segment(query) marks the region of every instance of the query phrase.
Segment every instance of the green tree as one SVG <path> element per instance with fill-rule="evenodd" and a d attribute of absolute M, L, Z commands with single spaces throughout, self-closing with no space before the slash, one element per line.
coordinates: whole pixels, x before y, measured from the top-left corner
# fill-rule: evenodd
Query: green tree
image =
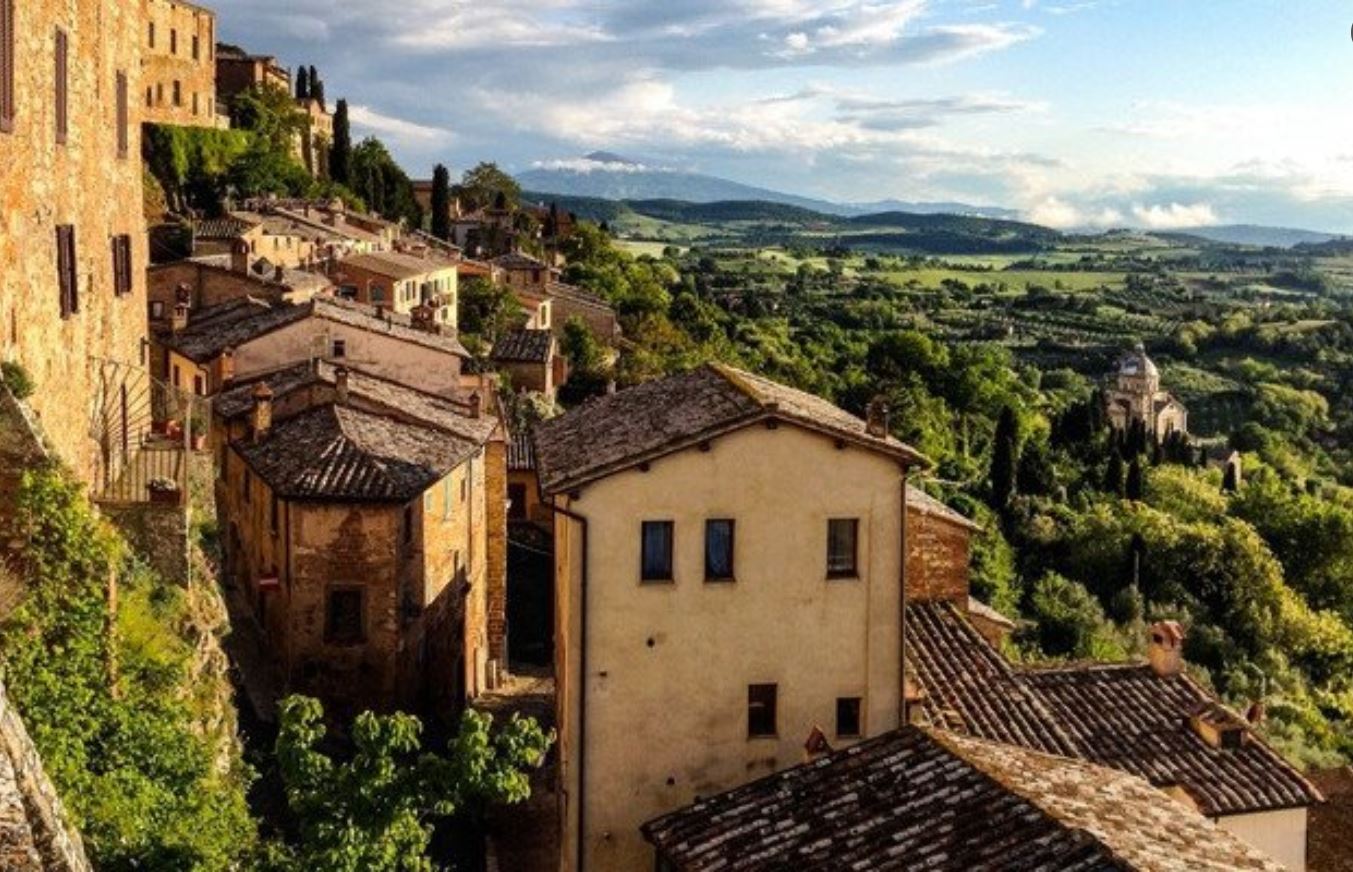
<path fill-rule="evenodd" d="M 321 703 L 309 697 L 291 696 L 280 703 L 276 755 L 290 809 L 297 822 L 299 837 L 294 844 L 273 844 L 263 865 L 278 872 L 321 870 L 337 872 L 429 872 L 434 868 L 427 854 L 435 821 L 460 814 L 478 822 L 489 805 L 519 803 L 530 796 L 529 771 L 540 764 L 553 739 L 532 720 L 513 716 L 500 730 L 492 731 L 492 716 L 467 710 L 444 756 L 422 750 L 422 723 L 413 715 L 361 713 L 351 724 L 352 755 L 339 759 L 322 750 L 327 735 Z"/>
<path fill-rule="evenodd" d="M 310 80 L 307 68 L 304 66 L 300 66 L 297 71 L 296 81 L 295 85 L 296 97 L 301 100 L 307 99 L 310 95 Z"/>
<path fill-rule="evenodd" d="M 506 331 L 517 325 L 523 319 L 523 312 L 519 302 L 507 287 L 496 284 L 482 277 L 471 277 L 460 283 L 458 291 L 458 324 L 462 332 L 482 337 L 491 343 L 495 341 Z"/>
<path fill-rule="evenodd" d="M 1109 453 L 1104 479 L 1104 491 L 1117 496 L 1122 496 L 1124 491 L 1124 475 L 1123 460 L 1120 452 L 1116 449 L 1112 449 Z"/>
<path fill-rule="evenodd" d="M 996 428 L 989 474 L 990 490 L 994 504 L 999 510 L 1008 506 L 1016 490 L 1017 481 L 1018 445 L 1018 424 L 1014 409 L 1006 405 L 1002 410 Z"/>
<path fill-rule="evenodd" d="M 1129 465 L 1124 486 L 1124 494 L 1128 500 L 1142 500 L 1144 489 L 1143 469 L 1140 456 L 1133 457 Z"/>
<path fill-rule="evenodd" d="M 1030 612 L 1036 621 L 1036 633 L 1040 648 L 1048 655 L 1086 659 L 1112 660 L 1121 658 L 1125 652 L 1115 639 L 1100 604 L 1085 587 L 1054 572 L 1048 572 L 1036 582 L 1030 598 Z"/>
<path fill-rule="evenodd" d="M 422 225 L 422 211 L 414 195 L 412 182 L 381 141 L 369 136 L 353 150 L 350 171 L 352 180 L 349 186 L 372 209 L 387 219 L 394 221 L 404 220 L 409 226 L 417 227 Z"/>
<path fill-rule="evenodd" d="M 519 204 L 521 192 L 519 184 L 509 175 L 501 170 L 495 163 L 482 162 L 464 173 L 456 192 L 466 209 L 478 209 L 490 207 L 500 202 L 507 208 L 515 208 Z"/>
<path fill-rule="evenodd" d="M 290 155 L 296 139 L 310 126 L 310 118 L 298 109 L 290 94 L 285 88 L 274 85 L 256 85 L 236 95 L 231 104 L 232 125 L 235 129 L 251 131 L 274 151 Z"/>
<path fill-rule="evenodd" d="M 441 163 L 435 166 L 432 180 L 430 229 L 433 236 L 443 240 L 451 240 L 451 199 L 449 170 Z"/>
<path fill-rule="evenodd" d="M 333 120 L 334 130 L 329 163 L 330 175 L 334 182 L 343 185 L 351 186 L 352 145 L 348 103 L 344 98 L 337 101 Z"/>

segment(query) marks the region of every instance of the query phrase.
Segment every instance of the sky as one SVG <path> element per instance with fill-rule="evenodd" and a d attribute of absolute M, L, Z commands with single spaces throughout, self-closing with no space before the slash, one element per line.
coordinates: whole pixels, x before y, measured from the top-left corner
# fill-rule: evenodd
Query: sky
<path fill-rule="evenodd" d="M 438 161 L 458 173 L 484 159 L 516 172 L 554 164 L 590 168 L 581 156 L 602 149 L 657 167 L 701 172 L 801 195 L 843 202 L 944 200 L 1010 208 L 1049 226 L 1182 228 L 1250 222 L 1353 234 L 1353 5 L 1333 0 L 524 0 L 215 0 L 220 38 L 278 58 L 285 66 L 316 65 L 330 99 L 348 98 L 355 134 L 381 137 L 413 177 L 428 177 Z"/>

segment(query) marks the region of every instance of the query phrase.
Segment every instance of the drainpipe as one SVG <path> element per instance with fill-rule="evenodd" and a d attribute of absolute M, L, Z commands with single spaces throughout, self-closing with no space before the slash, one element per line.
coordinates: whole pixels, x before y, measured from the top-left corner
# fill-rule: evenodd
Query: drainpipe
<path fill-rule="evenodd" d="M 588 543 L 588 520 L 585 516 L 557 505 L 552 501 L 544 504 L 549 510 L 579 523 L 581 530 L 581 559 L 579 613 L 580 620 L 579 643 L 580 660 L 578 690 L 579 695 L 578 712 L 578 783 L 577 798 L 578 816 L 575 872 L 582 872 L 584 867 L 586 830 L 585 825 L 586 722 L 587 680 L 587 640 L 588 618 L 587 600 L 589 556 Z"/>
<path fill-rule="evenodd" d="M 900 602 L 899 645 L 900 682 L 898 712 L 899 716 L 898 729 L 905 727 L 908 722 L 906 643 L 907 597 L 907 560 L 908 556 L 907 517 L 908 466 L 902 465 L 900 505 L 901 511 L 900 540 L 899 597 Z"/>

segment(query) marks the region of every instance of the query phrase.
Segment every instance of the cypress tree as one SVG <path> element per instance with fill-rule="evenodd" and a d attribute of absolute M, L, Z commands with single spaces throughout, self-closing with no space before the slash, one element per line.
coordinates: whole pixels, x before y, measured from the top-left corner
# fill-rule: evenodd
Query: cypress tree
<path fill-rule="evenodd" d="M 1222 487 L 1223 491 L 1227 493 L 1233 493 L 1237 492 L 1239 488 L 1238 471 L 1236 464 L 1232 462 L 1228 462 L 1225 467 L 1223 478 Z"/>
<path fill-rule="evenodd" d="M 334 131 L 330 157 L 330 175 L 334 182 L 350 186 L 352 146 L 348 107 L 346 99 L 339 99 L 334 115 Z"/>
<path fill-rule="evenodd" d="M 1016 490 L 1017 460 L 1017 422 L 1014 411 L 1011 407 L 1005 406 L 1002 411 L 996 427 L 990 471 L 990 484 L 994 505 L 1002 509 L 1008 505 Z"/>
<path fill-rule="evenodd" d="M 1140 456 L 1134 456 L 1128 469 L 1125 487 L 1125 495 L 1129 500 L 1138 501 L 1142 500 L 1144 489 L 1144 475 Z"/>
<path fill-rule="evenodd" d="M 302 100 L 307 99 L 310 95 L 310 79 L 308 71 L 305 66 L 300 66 L 297 71 L 295 88 L 296 92 L 296 98 Z"/>
<path fill-rule="evenodd" d="M 1120 452 L 1116 449 L 1110 451 L 1104 482 L 1105 491 L 1118 496 L 1123 496 L 1123 462 Z"/>
<path fill-rule="evenodd" d="M 431 232 L 433 236 L 443 240 L 451 239 L 450 188 L 450 178 L 448 169 L 443 164 L 438 164 L 434 169 L 431 194 Z"/>

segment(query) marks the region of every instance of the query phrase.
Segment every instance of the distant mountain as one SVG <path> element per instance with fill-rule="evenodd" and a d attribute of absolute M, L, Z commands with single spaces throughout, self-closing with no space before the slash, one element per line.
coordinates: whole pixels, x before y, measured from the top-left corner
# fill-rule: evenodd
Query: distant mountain
<path fill-rule="evenodd" d="M 994 207 L 981 207 L 955 202 L 908 202 L 889 200 L 870 203 L 842 204 L 753 186 L 713 176 L 649 164 L 606 151 L 597 151 L 579 158 L 546 162 L 533 169 L 517 174 L 516 178 L 523 188 L 539 193 L 610 200 L 665 200 L 698 203 L 749 201 L 785 204 L 829 215 L 850 216 L 887 212 L 907 212 L 919 214 L 954 214 L 1006 219 L 1018 218 L 1016 211 Z"/>
<path fill-rule="evenodd" d="M 1171 238 L 1191 237 L 1224 244 L 1269 247 L 1289 248 L 1299 245 L 1318 245 L 1340 238 L 1334 234 L 1298 229 L 1241 224 L 1200 227 L 1158 232 L 1154 235 Z"/>

